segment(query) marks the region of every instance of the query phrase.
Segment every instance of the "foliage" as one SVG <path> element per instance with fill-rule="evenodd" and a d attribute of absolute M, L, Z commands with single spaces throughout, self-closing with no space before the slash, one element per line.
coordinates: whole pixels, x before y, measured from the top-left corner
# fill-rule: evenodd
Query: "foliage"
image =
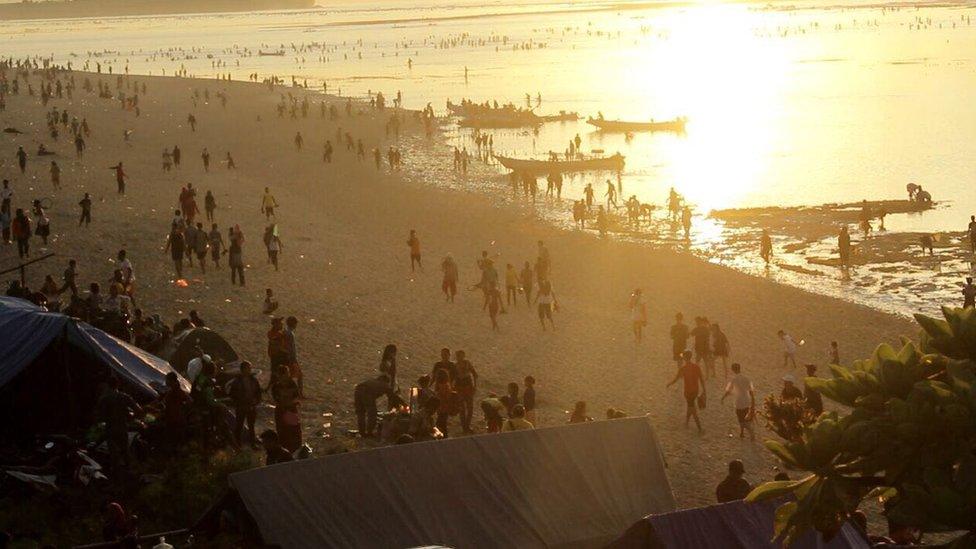
<path fill-rule="evenodd" d="M 816 421 L 817 417 L 811 409 L 805 405 L 805 401 L 798 399 L 792 399 L 784 400 L 773 395 L 767 395 L 763 403 L 762 416 L 766 419 L 765 426 L 783 439 L 794 442 L 800 441 L 803 433 L 803 427 L 811 425 Z"/>
<path fill-rule="evenodd" d="M 192 445 L 183 449 L 181 455 L 171 458 L 154 458 L 134 466 L 129 482 L 111 482 L 94 486 L 66 485 L 54 494 L 43 494 L 26 488 L 10 491 L 0 496 L 0 530 L 12 532 L 18 540 L 13 547 L 35 547 L 47 544 L 61 547 L 100 541 L 103 520 L 102 509 L 107 501 L 119 501 L 130 512 L 139 516 L 139 530 L 144 534 L 185 528 L 193 525 L 228 486 L 227 478 L 230 474 L 260 465 L 261 455 L 247 451 L 235 453 L 226 451 L 216 452 L 206 463 L 197 448 Z"/>
<path fill-rule="evenodd" d="M 917 344 L 904 339 L 900 351 L 882 343 L 870 358 L 845 366 L 831 365 L 831 379 L 807 378 L 805 384 L 848 409 L 845 414 L 826 413 L 809 425 L 794 425 L 802 433 L 783 442 L 767 441 L 766 446 L 789 468 L 810 473 L 799 481 L 767 483 L 754 489 L 748 500 L 764 500 L 792 494 L 792 499 L 777 510 L 776 533 L 788 543 L 812 527 L 828 536 L 833 536 L 866 497 L 884 497 L 888 519 L 917 527 L 924 532 L 968 532 L 956 542 L 959 546 L 976 542 L 976 310 L 943 308 L 944 320 L 915 315 L 923 331 Z"/>

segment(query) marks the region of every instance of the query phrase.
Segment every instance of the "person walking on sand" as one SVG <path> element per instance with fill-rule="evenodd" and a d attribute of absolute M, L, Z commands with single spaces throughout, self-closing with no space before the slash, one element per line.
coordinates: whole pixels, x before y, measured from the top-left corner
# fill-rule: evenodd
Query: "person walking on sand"
<path fill-rule="evenodd" d="M 18 165 L 21 173 L 24 174 L 26 169 L 26 165 L 28 156 L 21 145 L 20 147 L 19 145 L 16 155 L 18 161 Z"/>
<path fill-rule="evenodd" d="M 530 264 L 527 260 L 519 276 L 519 280 L 524 293 L 527 307 L 531 305 L 534 280 L 535 276 Z"/>
<path fill-rule="evenodd" d="M 771 240 L 768 229 L 763 229 L 760 241 L 760 255 L 767 266 L 770 264 L 772 253 L 773 252 Z"/>
<path fill-rule="evenodd" d="M 178 225 L 174 224 L 168 237 L 164 252 L 169 251 L 171 255 L 177 275 L 177 279 L 182 279 L 182 264 L 185 251 L 185 240 L 183 232 Z"/>
<path fill-rule="evenodd" d="M 670 330 L 670 337 L 672 341 L 673 359 L 680 368 L 683 354 L 687 348 L 687 341 L 690 335 L 689 329 L 683 321 L 683 313 L 677 313 L 675 317 L 675 323 Z"/>
<path fill-rule="evenodd" d="M 714 377 L 714 367 L 711 358 L 710 332 L 708 320 L 703 317 L 695 317 L 695 328 L 691 329 L 691 334 L 694 340 L 694 360 L 700 364 L 705 363 L 706 376 Z"/>
<path fill-rule="evenodd" d="M 647 314 L 646 305 L 643 300 L 641 288 L 637 288 L 632 292 L 629 305 L 630 309 L 630 317 L 636 344 L 642 342 L 642 335 L 643 329 L 647 322 Z"/>
<path fill-rule="evenodd" d="M 261 212 L 266 215 L 266 220 L 270 220 L 271 216 L 276 218 L 275 209 L 278 205 L 278 204 L 275 198 L 271 193 L 269 187 L 265 187 L 261 205 Z"/>
<path fill-rule="evenodd" d="M 452 303 L 457 293 L 458 273 L 458 267 L 450 253 L 443 260 L 441 264 L 441 269 L 443 273 L 442 290 L 445 295 L 445 300 Z"/>
<path fill-rule="evenodd" d="M 733 363 L 731 367 L 733 375 L 727 384 L 721 402 L 725 402 L 725 398 L 734 393 L 734 400 L 735 412 L 740 429 L 740 438 L 744 438 L 745 431 L 749 430 L 750 440 L 754 440 L 755 436 L 752 424 L 755 412 L 755 393 L 753 384 L 746 376 L 741 373 L 741 364 Z"/>
<path fill-rule="evenodd" d="M 196 224 L 196 231 L 193 243 L 193 251 L 196 255 L 203 274 L 206 274 L 206 257 L 210 245 L 209 236 L 204 229 L 202 221 Z"/>
<path fill-rule="evenodd" d="M 963 308 L 972 308 L 976 307 L 976 285 L 973 284 L 973 277 L 966 277 L 966 284 L 963 286 L 962 293 L 964 299 Z"/>
<path fill-rule="evenodd" d="M 296 150 L 300 152 L 302 150 L 303 142 L 303 138 L 300 131 L 296 133 L 294 140 Z"/>
<path fill-rule="evenodd" d="M 502 308 L 502 300 L 498 286 L 493 286 L 489 288 L 488 295 L 488 312 L 492 325 L 492 331 L 498 331 L 499 329 L 497 318 L 499 312 L 505 312 Z"/>
<path fill-rule="evenodd" d="M 784 368 L 790 363 L 795 370 L 797 365 L 796 360 L 796 354 L 798 349 L 798 345 L 790 335 L 783 330 L 779 330 L 777 334 L 781 341 L 783 346 L 783 364 Z"/>
<path fill-rule="evenodd" d="M 683 381 L 683 393 L 686 405 L 685 427 L 687 428 L 690 419 L 694 418 L 699 433 L 704 433 L 698 413 L 699 399 L 702 405 L 706 398 L 706 389 L 701 368 L 691 360 L 693 355 L 691 351 L 684 351 L 681 356 L 683 363 L 678 369 L 673 379 L 667 385 L 668 389 L 680 379 Z"/>
<path fill-rule="evenodd" d="M 245 286 L 243 253 L 241 240 L 231 237 L 228 252 L 228 264 L 231 270 L 231 278 L 232 284 L 237 284 L 237 279 L 239 276 L 240 286 Z"/>
<path fill-rule="evenodd" d="M 207 221 L 212 222 L 214 221 L 214 213 L 217 206 L 215 198 L 211 190 L 207 190 L 205 197 L 205 210 Z"/>
<path fill-rule="evenodd" d="M 210 160 L 210 154 L 207 148 L 204 146 L 201 156 L 205 172 L 209 172 Z"/>
<path fill-rule="evenodd" d="M 91 218 L 92 202 L 89 193 L 85 193 L 79 204 L 81 209 L 81 213 L 78 225 L 80 227 L 83 223 L 86 227 L 91 224 L 92 216 Z"/>
<path fill-rule="evenodd" d="M 55 190 L 60 190 L 61 174 L 61 169 L 57 162 L 52 160 L 50 167 L 50 176 L 52 184 Z"/>
<path fill-rule="evenodd" d="M 548 280 L 543 280 L 540 284 L 538 293 L 535 298 L 537 304 L 540 323 L 545 332 L 546 326 L 547 319 L 552 329 L 555 330 L 553 316 L 552 312 L 558 308 L 558 303 L 555 295 L 552 289 L 552 283 Z"/>
<path fill-rule="evenodd" d="M 17 208 L 11 226 L 12 235 L 17 245 L 18 255 L 21 260 L 29 257 L 30 238 L 32 234 L 31 221 L 26 215 L 23 209 Z"/>
<path fill-rule="evenodd" d="M 123 169 L 123 164 L 121 161 L 116 165 L 111 167 L 108 169 L 114 170 L 118 190 L 118 194 L 125 194 L 125 181 L 128 177 L 128 176 Z"/>
<path fill-rule="evenodd" d="M 219 261 L 221 254 L 225 249 L 224 243 L 222 237 L 222 233 L 220 232 L 216 223 L 214 223 L 211 230 L 208 235 L 209 245 L 211 254 L 211 258 L 214 264 L 214 269 L 219 271 Z"/>
<path fill-rule="evenodd" d="M 518 295 L 518 284 L 519 282 L 518 273 L 515 268 L 510 262 L 506 266 L 505 280 L 506 282 L 506 304 L 512 307 L 517 307 Z"/>
<path fill-rule="evenodd" d="M 421 258 L 420 241 L 416 234 L 416 230 L 410 229 L 409 237 L 406 243 L 410 251 L 411 271 L 413 273 L 418 266 L 423 273 L 422 261 Z"/>
<path fill-rule="evenodd" d="M 227 170 L 234 170 L 236 169 L 236 165 L 232 156 L 230 152 L 228 151 L 225 158 L 225 162 L 227 166 Z"/>
<path fill-rule="evenodd" d="M 712 358 L 713 364 L 716 359 L 722 359 L 724 379 L 728 379 L 728 371 L 727 362 L 730 355 L 730 347 L 728 339 L 726 335 L 721 329 L 717 323 L 712 323 L 711 328 Z"/>

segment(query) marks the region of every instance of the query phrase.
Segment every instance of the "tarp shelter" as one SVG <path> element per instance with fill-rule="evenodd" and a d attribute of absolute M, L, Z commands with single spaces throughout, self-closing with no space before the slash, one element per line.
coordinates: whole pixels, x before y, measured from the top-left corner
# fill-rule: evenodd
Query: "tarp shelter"
<path fill-rule="evenodd" d="M 636 523 L 607 549 L 681 549 L 693 547 L 697 549 L 782 549 L 782 544 L 773 541 L 775 510 L 781 502 L 766 502 L 748 503 L 742 500 L 716 505 L 647 516 Z M 851 525 L 845 524 L 837 535 L 829 541 L 825 541 L 818 532 L 808 532 L 793 543 L 789 549 L 867 549 L 871 546 L 862 535 Z"/>
<path fill-rule="evenodd" d="M 96 386 L 110 375 L 118 376 L 123 388 L 136 399 L 147 401 L 158 397 L 157 387 L 164 387 L 165 375 L 173 370 L 167 362 L 85 323 L 59 313 L 53 313 L 21 299 L 2 296 L 0 302 L 0 417 L 17 417 L 17 428 L 27 431 L 42 431 L 83 425 L 88 420 L 96 398 Z M 184 381 L 185 389 L 190 385 Z"/>
<path fill-rule="evenodd" d="M 623 419 L 400 445 L 280 464 L 233 474 L 229 482 L 259 530 L 263 543 L 289 549 L 337 547 L 379 547 L 400 548 L 433 545 L 469 548 L 584 548 L 605 546 L 642 515 L 672 511 L 675 504 L 657 437 L 647 417 Z"/>
<path fill-rule="evenodd" d="M 169 362 L 177 371 L 185 372 L 189 361 L 197 357 L 196 348 L 199 347 L 216 362 L 228 366 L 236 366 L 239 360 L 239 356 L 226 340 L 216 332 L 206 327 L 199 327 L 180 335 L 177 347 L 169 358 Z"/>

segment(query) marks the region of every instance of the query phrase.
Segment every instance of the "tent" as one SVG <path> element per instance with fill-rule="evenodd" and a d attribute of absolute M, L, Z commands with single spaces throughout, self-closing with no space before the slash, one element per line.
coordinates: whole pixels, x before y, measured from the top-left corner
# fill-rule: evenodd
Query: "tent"
<path fill-rule="evenodd" d="M 775 510 L 781 502 L 766 502 L 748 503 L 743 500 L 716 505 L 647 516 L 636 523 L 611 545 L 607 549 L 672 549 L 692 547 L 703 549 L 781 549 L 782 545 L 773 541 Z M 845 524 L 837 535 L 829 541 L 825 541 L 819 533 L 810 532 L 795 541 L 789 549 L 867 549 L 871 546 L 862 535 L 850 524 Z"/>
<path fill-rule="evenodd" d="M 216 362 L 232 368 L 237 367 L 241 358 L 225 339 L 216 332 L 206 327 L 199 327 L 180 334 L 173 339 L 176 347 L 172 354 L 168 356 L 169 363 L 178 371 L 185 372 L 189 361 L 197 356 L 195 349 L 199 347 Z"/>
<path fill-rule="evenodd" d="M 0 416 L 22 418 L 14 427 L 28 431 L 40 431 L 85 425 L 97 397 L 95 387 L 111 373 L 120 379 L 122 387 L 136 399 L 146 401 L 159 397 L 156 389 L 164 386 L 166 374 L 173 371 L 167 362 L 85 323 L 62 314 L 52 312 L 21 299 L 3 296 L 0 300 L 0 392 Z M 189 390 L 189 384 L 183 381 L 185 388 Z"/>
<path fill-rule="evenodd" d="M 646 514 L 668 512 L 676 507 L 656 435 L 647 418 L 625 419 L 407 444 L 292 462 L 236 473 L 229 480 L 264 543 L 288 549 L 338 547 L 412 547 L 430 545 L 471 548 L 536 547 L 581 548 L 600 547 L 616 538 L 625 528 Z"/>

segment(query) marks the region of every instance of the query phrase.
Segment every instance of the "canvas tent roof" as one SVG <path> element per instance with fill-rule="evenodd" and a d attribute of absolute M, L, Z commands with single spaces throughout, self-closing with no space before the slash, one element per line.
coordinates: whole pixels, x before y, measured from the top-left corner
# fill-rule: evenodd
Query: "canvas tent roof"
<path fill-rule="evenodd" d="M 727 503 L 648 516 L 640 520 L 607 549 L 665 549 L 694 547 L 701 549 L 781 549 L 781 544 L 773 542 L 775 509 L 780 505 L 776 502 L 747 503 L 741 500 Z M 846 523 L 836 537 L 827 542 L 817 532 L 809 532 L 794 542 L 789 549 L 868 549 L 871 545 L 850 525 Z"/>
<path fill-rule="evenodd" d="M 55 341 L 63 337 L 69 346 L 108 366 L 136 396 L 150 399 L 159 396 L 153 385 L 164 386 L 166 373 L 173 371 L 167 362 L 85 323 L 59 313 L 53 313 L 19 298 L 0 296 L 0 349 L 4 349 L 0 363 L 0 387 L 5 386 L 33 362 Z"/>
<path fill-rule="evenodd" d="M 266 543 L 287 549 L 334 547 L 408 547 L 435 545 L 470 548 L 487 547 L 601 547 L 642 516 L 674 510 L 675 503 L 654 429 L 646 417 L 615 420 L 408 444 L 275 465 L 234 474 L 230 480 Z"/>

